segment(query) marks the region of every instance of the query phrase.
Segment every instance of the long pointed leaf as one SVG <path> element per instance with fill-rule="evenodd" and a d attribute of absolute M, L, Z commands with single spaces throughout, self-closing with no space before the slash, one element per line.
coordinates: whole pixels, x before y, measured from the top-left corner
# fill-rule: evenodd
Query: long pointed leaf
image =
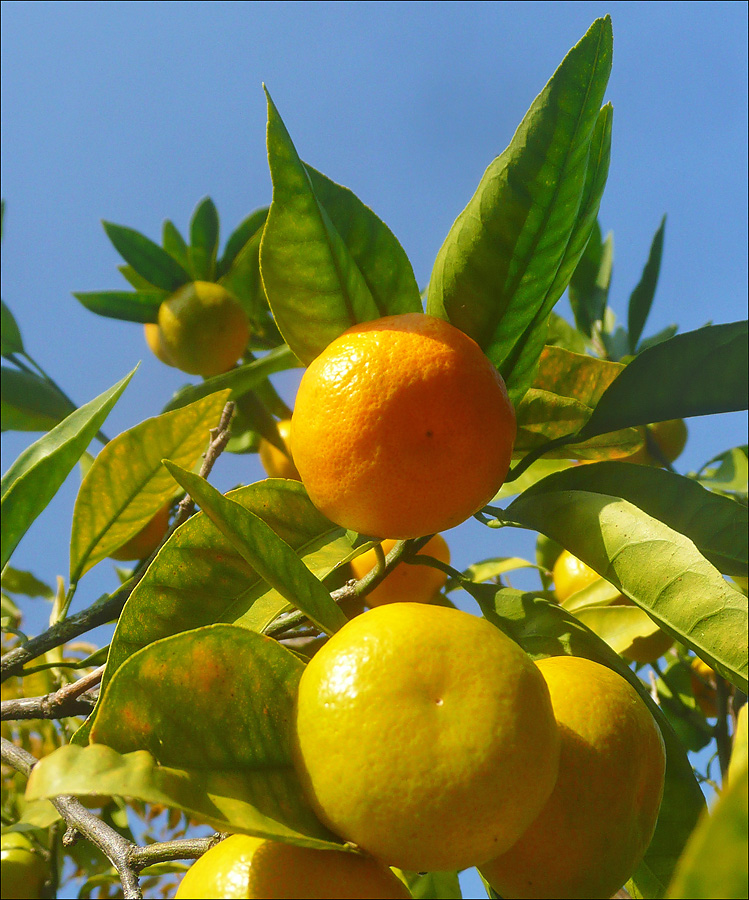
<path fill-rule="evenodd" d="M 190 235 L 191 245 L 189 249 L 192 270 L 196 279 L 208 281 L 213 281 L 215 276 L 217 254 L 219 239 L 219 218 L 215 205 L 210 197 L 206 197 L 197 207 L 193 215 L 190 225 Z"/>
<path fill-rule="evenodd" d="M 1 424 L 2 431 L 14 430 L 23 431 L 47 431 L 59 423 L 75 409 L 71 402 L 51 383 L 30 372 L 19 371 L 8 367 L 2 367 L 2 378 L 0 382 Z"/>
<path fill-rule="evenodd" d="M 104 221 L 103 225 L 108 236 L 115 247 L 128 264 L 139 274 L 149 282 L 159 288 L 172 292 L 191 280 L 190 275 L 173 257 L 158 245 L 136 230 Z"/>
<path fill-rule="evenodd" d="M 154 323 L 158 321 L 158 311 L 161 303 L 167 295 L 166 291 L 155 290 L 119 291 L 78 292 L 72 294 L 84 307 L 101 316 L 142 323 Z"/>
<path fill-rule="evenodd" d="M 648 259 L 639 282 L 630 297 L 628 308 L 628 327 L 630 352 L 635 353 L 652 305 L 658 281 L 663 248 L 666 217 L 664 216 L 652 242 Z"/>

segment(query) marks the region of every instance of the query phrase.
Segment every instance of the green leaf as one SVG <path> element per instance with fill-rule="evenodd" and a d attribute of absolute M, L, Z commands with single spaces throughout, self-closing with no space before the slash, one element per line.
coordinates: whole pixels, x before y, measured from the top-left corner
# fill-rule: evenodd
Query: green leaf
<path fill-rule="evenodd" d="M 637 347 L 643 332 L 653 301 L 658 280 L 662 255 L 666 217 L 664 216 L 652 242 L 648 259 L 639 282 L 630 297 L 628 308 L 629 351 L 636 354 Z"/>
<path fill-rule="evenodd" d="M 692 690 L 690 666 L 681 659 L 677 658 L 668 661 L 655 683 L 661 708 L 668 719 L 685 748 L 692 752 L 697 752 L 710 743 L 713 739 L 713 730 L 697 707 Z"/>
<path fill-rule="evenodd" d="M 216 426 L 228 396 L 228 391 L 210 395 L 183 408 L 148 419 L 114 438 L 101 451 L 81 484 L 74 508 L 71 537 L 70 582 L 75 583 L 90 569 L 143 529 L 158 511 L 170 500 L 174 493 L 173 480 L 160 461 L 167 455 L 182 466 L 190 468 L 199 460 L 210 440 L 209 430 Z"/>
<path fill-rule="evenodd" d="M 137 291 L 154 291 L 154 286 L 144 278 L 137 273 L 132 267 L 126 264 L 116 266 L 127 282 Z M 167 296 L 167 293 L 162 291 L 163 296 Z"/>
<path fill-rule="evenodd" d="M 592 335 L 596 323 L 603 321 L 607 305 L 613 266 L 613 236 L 610 232 L 603 242 L 601 237 L 600 226 L 596 223 L 587 246 L 569 283 L 569 296 L 578 329 L 588 336 Z"/>
<path fill-rule="evenodd" d="M 55 593 L 52 588 L 35 577 L 32 573 L 7 566 L 2 571 L 1 581 L 2 589 L 12 594 L 18 594 L 30 597 L 42 597 L 48 600 L 54 599 Z"/>
<path fill-rule="evenodd" d="M 184 269 L 192 275 L 191 263 L 188 245 L 176 226 L 170 220 L 166 219 L 163 223 L 162 228 L 162 244 L 165 251 Z"/>
<path fill-rule="evenodd" d="M 0 384 L 1 431 L 47 431 L 59 423 L 76 408 L 68 400 L 53 384 L 30 372 L 20 371 L 3 366 Z"/>
<path fill-rule="evenodd" d="M 9 308 L 4 301 L 0 301 L 0 353 L 3 357 L 7 357 L 11 354 L 24 352 L 24 347 L 19 328 L 13 315 Z"/>
<path fill-rule="evenodd" d="M 63 792 L 104 793 L 167 804 L 224 831 L 249 833 L 311 846 L 327 847 L 339 841 L 318 822 L 307 802 L 293 766 L 291 750 L 294 699 L 304 663 L 271 639 L 233 625 L 216 625 L 167 638 L 140 651 L 122 666 L 109 684 L 92 732 L 90 747 L 67 747 L 45 759 L 45 764 L 28 784 L 28 796 L 54 796 Z"/>
<path fill-rule="evenodd" d="M 638 352 L 642 352 L 645 350 L 673 337 L 678 331 L 678 327 L 676 324 L 672 324 L 651 336 L 642 340 L 639 345 Z"/>
<path fill-rule="evenodd" d="M 469 591 L 478 601 L 486 618 L 513 638 L 535 659 L 559 655 L 569 655 L 587 658 L 611 668 L 627 680 L 637 691 L 652 713 L 662 733 L 666 749 L 666 770 L 664 792 L 654 836 L 642 862 L 634 876 L 635 884 L 642 887 L 647 881 L 649 889 L 640 892 L 640 896 L 661 898 L 671 877 L 675 864 L 704 805 L 704 798 L 695 778 L 685 751 L 659 707 L 653 702 L 646 687 L 624 661 L 604 642 L 564 609 L 533 594 L 485 585 L 468 585 Z"/>
<path fill-rule="evenodd" d="M 550 459 L 542 458 L 535 462 L 516 479 L 510 482 L 506 482 L 495 496 L 491 502 L 492 503 L 520 494 L 542 479 L 555 472 L 564 470 L 575 464 L 571 459 Z"/>
<path fill-rule="evenodd" d="M 196 385 L 188 385 L 178 391 L 164 408 L 164 412 L 179 408 L 218 391 L 230 390 L 230 399 L 236 400 L 256 388 L 272 374 L 299 366 L 298 360 L 285 344 L 269 352 L 262 358 L 238 367 L 226 373 L 211 377 Z"/>
<path fill-rule="evenodd" d="M 518 401 L 530 384 L 546 334 L 546 319 L 576 266 L 595 219 L 605 165 L 590 153 L 597 124 L 598 148 L 605 148 L 606 118 L 600 119 L 600 109 L 611 66 L 612 46 L 611 22 L 609 16 L 596 20 L 582 39 L 567 55 L 524 118 L 508 148 L 487 169 L 474 196 L 454 224 L 438 254 L 430 280 L 427 312 L 447 319 L 475 339 L 503 374 L 513 403 Z"/>
<path fill-rule="evenodd" d="M 745 702 L 736 717 L 732 742 L 731 755 L 726 779 L 728 786 L 732 786 L 746 771 L 749 758 L 748 736 L 749 722 L 749 708 Z"/>
<path fill-rule="evenodd" d="M 588 347 L 588 343 L 584 335 L 562 317 L 552 310 L 549 317 L 546 339 L 546 345 L 560 347 L 578 353 L 585 353 Z"/>
<path fill-rule="evenodd" d="M 262 230 L 268 214 L 268 207 L 264 207 L 254 211 L 241 222 L 228 238 L 222 255 L 217 265 L 217 276 L 221 277 L 230 270 L 238 254 L 252 237 Z"/>
<path fill-rule="evenodd" d="M 372 320 L 386 314 L 388 310 L 380 309 L 351 253 L 326 210 L 316 196 L 309 173 L 299 157 L 288 133 L 268 94 L 268 155 L 273 185 L 273 198 L 264 230 L 260 251 L 260 264 L 264 287 L 280 332 L 294 353 L 307 364 L 344 330 L 357 322 Z"/>
<path fill-rule="evenodd" d="M 710 665 L 745 692 L 747 687 L 747 647 L 736 640 L 736 635 L 747 628 L 747 598 L 731 587 L 688 538 L 629 502 L 616 496 L 579 490 L 553 490 L 572 470 L 546 478 L 546 489 L 540 484 L 515 500 L 505 512 L 504 521 L 546 534 L 570 551 L 642 608 L 668 633 L 691 648 Z M 618 471 L 627 464 L 611 463 Z"/>
<path fill-rule="evenodd" d="M 16 546 L 36 518 L 48 504 L 93 439 L 103 422 L 134 374 L 135 370 L 111 388 L 74 412 L 49 432 L 23 451 L 3 477 L 0 489 L 2 510 L 0 529 L 2 548 L 0 556 L 0 568 L 6 564 Z"/>
<path fill-rule="evenodd" d="M 722 794 L 711 814 L 704 813 L 685 850 L 666 896 L 675 900 L 682 898 L 704 898 L 708 900 L 741 900 L 747 896 L 747 881 L 749 877 L 747 817 L 748 812 L 747 793 L 749 782 L 746 765 L 739 776 Z"/>
<path fill-rule="evenodd" d="M 74 292 L 73 296 L 85 307 L 98 315 L 128 321 L 143 323 L 154 323 L 158 321 L 158 313 L 159 307 L 168 294 L 164 291 L 158 290 L 139 290 L 133 292 L 123 291 Z"/>
<path fill-rule="evenodd" d="M 656 634 L 659 630 L 657 624 L 640 608 L 632 606 L 614 604 L 588 605 L 574 612 L 577 618 L 609 645 L 617 653 L 627 657 L 638 643 Z"/>
<path fill-rule="evenodd" d="M 190 223 L 190 243 L 189 254 L 191 262 L 191 270 L 197 280 L 211 281 L 215 279 L 217 257 L 219 238 L 219 218 L 215 205 L 210 197 L 206 197 L 197 206 Z"/>
<path fill-rule="evenodd" d="M 187 271 L 165 250 L 145 236 L 133 229 L 104 221 L 103 226 L 113 245 L 129 265 L 146 280 L 158 288 L 171 292 L 192 280 Z"/>
<path fill-rule="evenodd" d="M 260 518 L 221 494 L 206 481 L 165 459 L 164 464 L 175 479 L 190 495 L 243 557 L 258 573 L 261 577 L 290 603 L 301 611 L 316 625 L 328 634 L 332 634 L 345 624 L 347 619 L 320 581 L 310 572 L 291 547 Z"/>
<path fill-rule="evenodd" d="M 709 489 L 729 493 L 747 494 L 749 477 L 749 447 L 743 445 L 724 452 L 707 462 L 700 470 L 697 477 L 700 484 Z"/>
<path fill-rule="evenodd" d="M 495 579 L 508 572 L 524 568 L 538 568 L 535 564 L 518 557 L 500 557 L 481 561 L 471 565 L 462 572 L 463 576 L 476 583 L 481 583 Z M 450 579 L 445 588 L 448 593 L 449 591 L 462 588 L 462 581 Z"/>
<path fill-rule="evenodd" d="M 457 872 L 431 872 L 423 873 L 405 872 L 401 870 L 397 870 L 402 878 L 406 883 L 414 900 L 461 900 L 462 896 Z"/>
<path fill-rule="evenodd" d="M 676 336 L 640 353 L 604 393 L 588 423 L 578 435 L 578 439 L 586 439 L 625 427 L 648 424 L 673 419 L 747 409 L 749 386 L 747 342 L 747 321 L 710 326 Z"/>

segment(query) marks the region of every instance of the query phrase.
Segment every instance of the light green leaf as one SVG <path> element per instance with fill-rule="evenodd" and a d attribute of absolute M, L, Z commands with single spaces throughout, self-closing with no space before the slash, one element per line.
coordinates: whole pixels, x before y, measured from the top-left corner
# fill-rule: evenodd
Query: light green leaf
<path fill-rule="evenodd" d="M 111 388 L 71 414 L 47 434 L 23 451 L 3 477 L 0 490 L 2 510 L 0 533 L 2 537 L 2 551 L 0 557 L 0 568 L 6 564 L 16 546 L 36 518 L 48 504 L 90 443 L 132 377 L 134 371 Z"/>
<path fill-rule="evenodd" d="M 709 489 L 730 493 L 746 494 L 749 489 L 749 449 L 746 444 L 727 451 L 713 458 L 701 468 L 697 477 L 700 484 Z"/>
<path fill-rule="evenodd" d="M 191 468 L 200 458 L 210 440 L 209 430 L 216 426 L 228 397 L 228 390 L 210 395 L 183 408 L 148 419 L 116 437 L 101 450 L 81 485 L 74 509 L 71 538 L 70 581 L 74 583 L 97 563 L 137 534 L 174 495 L 173 479 L 160 462 L 167 455 L 183 466 Z"/>
<path fill-rule="evenodd" d="M 30 597 L 42 597 L 48 600 L 54 599 L 55 591 L 49 586 L 35 577 L 32 573 L 7 566 L 2 571 L 1 581 L 2 589 L 12 594 L 18 594 Z"/>
<path fill-rule="evenodd" d="M 554 459 L 542 458 L 535 462 L 516 479 L 510 482 L 506 482 L 490 503 L 495 503 L 499 501 L 522 493 L 536 483 L 553 473 L 564 470 L 575 464 L 571 459 Z"/>
<path fill-rule="evenodd" d="M 230 270 L 238 254 L 252 237 L 262 230 L 268 213 L 268 208 L 264 207 L 254 211 L 241 222 L 228 238 L 221 258 L 217 265 L 217 276 L 223 276 Z"/>

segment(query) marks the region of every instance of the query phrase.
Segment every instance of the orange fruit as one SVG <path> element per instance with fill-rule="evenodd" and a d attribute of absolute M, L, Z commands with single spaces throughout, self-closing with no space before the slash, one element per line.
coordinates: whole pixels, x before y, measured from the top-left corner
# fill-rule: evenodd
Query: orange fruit
<path fill-rule="evenodd" d="M 0 841 L 1 880 L 2 896 L 5 900 L 27 899 L 32 900 L 42 897 L 42 888 L 49 875 L 49 867 L 44 858 L 38 853 L 33 844 L 26 836 L 18 832 L 10 832 L 3 835 Z"/>
<path fill-rule="evenodd" d="M 715 671 L 707 664 L 698 658 L 694 658 L 691 664 L 690 680 L 693 694 L 696 701 L 706 718 L 717 718 L 718 715 L 716 677 Z"/>
<path fill-rule="evenodd" d="M 402 562 L 372 591 L 366 595 L 366 602 L 371 608 L 389 603 L 406 601 L 425 603 L 431 602 L 444 585 L 447 579 L 446 573 L 427 565 L 418 565 Z M 451 560 L 449 548 L 443 537 L 438 534 L 433 536 L 417 554 L 431 556 L 446 564 Z M 365 576 L 377 563 L 376 553 L 373 547 L 350 563 L 354 578 L 358 580 Z M 396 540 L 383 540 L 382 549 L 386 556 L 396 544 Z"/>
<path fill-rule="evenodd" d="M 183 286 L 160 304 L 158 316 L 161 341 L 165 354 L 173 365 L 185 372 L 206 377 L 223 373 L 231 369 L 244 351 L 249 339 L 249 329 L 246 314 L 236 299 L 219 284 L 197 281 Z"/>
<path fill-rule="evenodd" d="M 260 461 L 268 476 L 297 480 L 301 480 L 293 459 L 290 444 L 291 421 L 287 419 L 279 421 L 277 425 L 278 432 L 286 449 L 285 453 L 265 438 L 261 438 L 258 449 Z"/>
<path fill-rule="evenodd" d="M 158 324 L 154 323 L 144 323 L 144 334 L 147 345 L 156 357 L 168 366 L 174 365 L 167 353 L 162 341 L 160 330 Z"/>
<path fill-rule="evenodd" d="M 627 881 L 645 853 L 654 831 L 664 786 L 665 752 L 662 736 L 648 708 L 632 686 L 616 672 L 589 660 L 571 657 L 553 657 L 540 661 L 537 666 L 547 682 L 562 737 L 558 779 L 552 795 L 534 822 L 507 853 L 479 867 L 482 874 L 501 896 L 516 898 L 609 898 Z"/>
<path fill-rule="evenodd" d="M 687 428 L 683 419 L 676 419 L 661 422 L 648 426 L 649 433 L 668 462 L 672 462 L 678 458 L 684 449 L 687 441 Z M 662 463 L 651 455 L 646 444 L 630 456 L 624 458 L 624 462 L 658 466 Z"/>
<path fill-rule="evenodd" d="M 149 556 L 157 547 L 166 533 L 169 523 L 170 505 L 168 504 L 159 510 L 149 522 L 136 534 L 116 550 L 109 554 L 110 558 L 118 561 L 139 560 L 144 559 Z"/>
<path fill-rule="evenodd" d="M 334 634 L 309 662 L 300 680 L 297 703 L 295 761 L 308 798 L 323 822 L 340 836 L 390 864 L 412 871 L 455 870 L 475 865 L 509 848 L 535 818 L 553 789 L 558 765 L 558 735 L 545 681 L 524 650 L 487 621 L 456 609 L 413 603 L 392 603 L 363 613 Z"/>
<path fill-rule="evenodd" d="M 176 900 L 216 900 L 223 898 L 308 898 L 311 900 L 370 898 L 403 899 L 411 897 L 408 890 L 392 871 L 369 857 L 349 852 L 313 849 L 242 835 L 233 835 L 209 850 L 193 864 L 184 877 L 175 896 Z"/>
<path fill-rule="evenodd" d="M 491 500 L 507 476 L 516 429 L 515 416 L 501 376 L 476 343 L 448 322 L 425 314 L 417 313 L 391 316 L 353 326 L 332 342 L 309 366 L 302 378 L 292 418 L 293 457 L 311 500 L 326 515 L 338 524 L 366 535 L 402 539 L 440 532 L 460 523 Z"/>
<path fill-rule="evenodd" d="M 557 559 L 553 567 L 553 574 L 556 598 L 561 603 L 573 594 L 587 587 L 602 577 L 586 564 L 572 554 L 567 550 L 563 550 Z"/>

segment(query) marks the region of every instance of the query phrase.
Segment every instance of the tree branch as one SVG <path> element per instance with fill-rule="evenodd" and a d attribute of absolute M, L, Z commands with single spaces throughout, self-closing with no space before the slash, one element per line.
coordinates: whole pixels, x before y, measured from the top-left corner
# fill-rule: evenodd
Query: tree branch
<path fill-rule="evenodd" d="M 41 719 L 57 719 L 80 715 L 88 715 L 95 705 L 96 696 L 89 692 L 100 683 L 104 670 L 103 665 L 85 676 L 61 688 L 57 691 L 40 697 L 20 698 L 3 701 L 1 705 L 2 713 L 2 720 Z"/>

